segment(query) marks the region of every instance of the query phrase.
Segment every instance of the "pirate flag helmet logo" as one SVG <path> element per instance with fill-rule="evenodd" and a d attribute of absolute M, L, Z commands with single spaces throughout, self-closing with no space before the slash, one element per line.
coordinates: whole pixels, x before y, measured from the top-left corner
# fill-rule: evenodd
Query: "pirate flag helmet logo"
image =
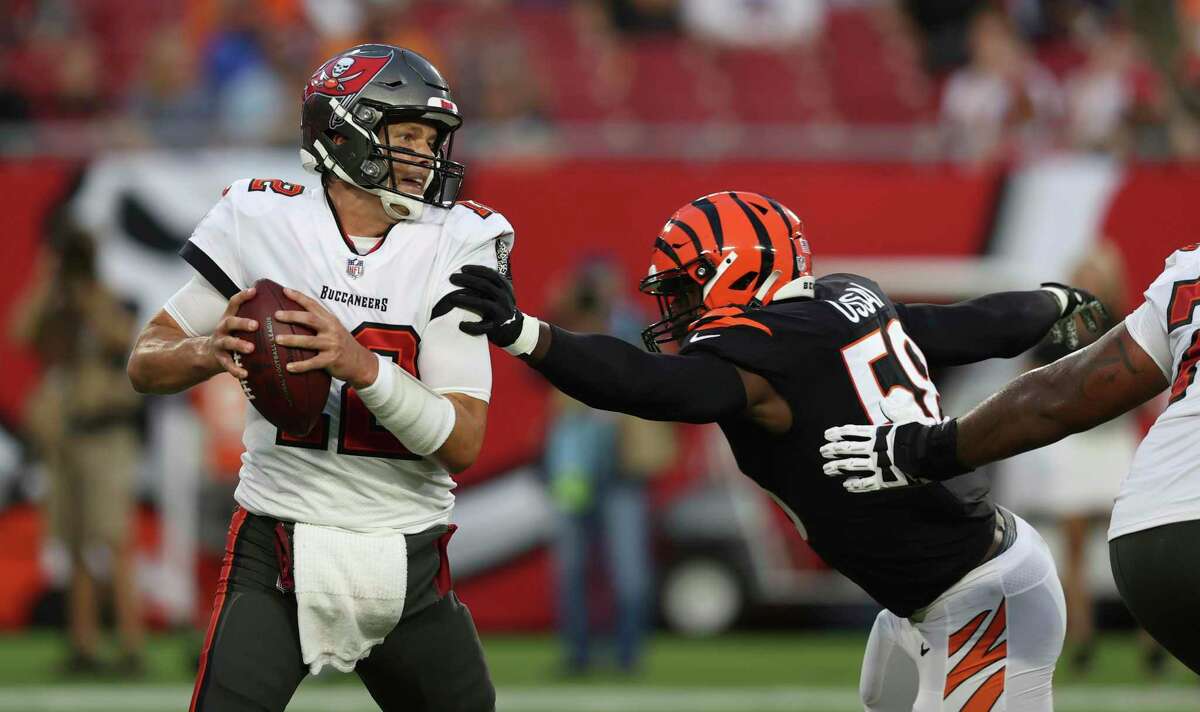
<path fill-rule="evenodd" d="M 304 96 L 305 102 L 313 94 L 323 94 L 329 96 L 353 96 L 359 93 L 367 84 L 391 59 L 391 55 L 377 56 L 351 55 L 347 54 L 328 61 L 314 73 L 305 89 Z"/>

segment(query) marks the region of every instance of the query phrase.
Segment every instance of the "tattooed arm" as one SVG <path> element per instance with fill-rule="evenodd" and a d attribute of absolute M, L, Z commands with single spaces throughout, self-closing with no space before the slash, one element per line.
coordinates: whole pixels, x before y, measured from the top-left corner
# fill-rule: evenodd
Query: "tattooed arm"
<path fill-rule="evenodd" d="M 957 459 L 965 467 L 972 468 L 1046 445 L 1074 433 L 1089 429 L 1131 410 L 1164 390 L 1169 385 L 1163 372 L 1129 334 L 1124 324 L 1120 324 L 1092 345 L 1046 366 L 1024 374 L 957 421 Z"/>

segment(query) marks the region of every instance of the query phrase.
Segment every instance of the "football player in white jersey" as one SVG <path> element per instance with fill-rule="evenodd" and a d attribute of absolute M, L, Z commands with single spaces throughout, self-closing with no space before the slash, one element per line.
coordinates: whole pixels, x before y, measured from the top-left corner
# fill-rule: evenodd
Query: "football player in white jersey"
<path fill-rule="evenodd" d="M 180 253 L 198 272 L 143 329 L 128 365 L 131 382 L 143 393 L 176 393 L 222 372 L 246 377 L 236 357 L 254 348 L 237 334 L 259 326 L 235 315 L 257 279 L 268 278 L 284 286 L 305 311 L 277 312 L 276 319 L 310 326 L 316 336 L 277 336 L 276 342 L 319 352 L 294 370 L 325 369 L 334 378 L 321 421 L 307 437 L 288 436 L 250 409 L 235 512 L 191 710 L 283 710 L 305 674 L 328 664 L 357 672 L 383 710 L 493 710 L 494 692 L 470 614 L 453 593 L 445 553 L 455 484 L 449 475 L 471 465 L 481 447 L 492 380 L 487 341 L 459 331 L 462 314 L 443 299 L 454 289 L 447 278 L 463 264 L 483 262 L 506 272 L 514 232 L 503 216 L 474 202 L 455 203 L 464 168 L 450 159 L 452 136 L 463 122 L 444 79 L 428 61 L 412 51 L 388 45 L 361 45 L 341 53 L 318 68 L 304 89 L 301 160 L 322 176 L 319 191 L 274 179 L 237 180 L 198 226 Z"/>
<path fill-rule="evenodd" d="M 832 476 L 853 475 L 845 484 L 855 491 L 870 491 L 884 486 L 883 457 L 891 457 L 891 469 L 929 480 L 946 480 L 990 462 L 1041 447 L 1124 414 L 1170 388 L 1168 404 L 1140 444 L 1116 498 L 1109 531 L 1110 562 L 1120 594 L 1141 625 L 1170 652 L 1200 675 L 1200 555 L 1195 544 L 1200 538 L 1200 390 L 1195 383 L 1200 354 L 1200 244 L 1180 248 L 1167 259 L 1165 269 L 1145 292 L 1145 301 L 1120 324 L 1090 346 L 1022 376 L 964 416 L 934 425 L 845 426 L 829 430 L 822 453 L 830 459 L 825 471 Z"/>

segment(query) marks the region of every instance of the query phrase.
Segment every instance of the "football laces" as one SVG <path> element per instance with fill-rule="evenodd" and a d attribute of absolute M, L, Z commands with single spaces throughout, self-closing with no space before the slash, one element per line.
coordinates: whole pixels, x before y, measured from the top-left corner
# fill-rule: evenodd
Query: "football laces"
<path fill-rule="evenodd" d="M 254 400 L 255 396 L 249 384 L 247 379 L 238 379 L 239 384 L 243 392 L 248 400 Z M 240 353 L 234 352 L 232 357 L 234 362 L 239 368 L 243 367 L 242 357 Z"/>

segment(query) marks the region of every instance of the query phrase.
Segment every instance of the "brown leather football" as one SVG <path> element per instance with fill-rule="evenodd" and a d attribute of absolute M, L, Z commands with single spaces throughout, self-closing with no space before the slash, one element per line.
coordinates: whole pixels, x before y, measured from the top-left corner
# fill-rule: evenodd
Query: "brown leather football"
<path fill-rule="evenodd" d="M 240 306 L 236 316 L 256 320 L 259 326 L 255 332 L 238 332 L 238 336 L 254 343 L 255 349 L 249 354 L 238 354 L 240 362 L 249 375 L 241 381 L 244 392 L 261 415 L 281 430 L 292 435 L 306 435 L 318 422 L 330 391 L 331 377 L 325 370 L 314 370 L 299 374 L 289 373 L 286 368 L 288 363 L 306 360 L 316 355 L 315 351 L 278 345 L 273 341 L 276 334 L 314 335 L 314 331 L 303 325 L 286 323 L 275 319 L 275 311 L 304 311 L 303 307 L 285 296 L 281 286 L 269 279 L 260 279 L 254 285 L 257 291 L 255 296 Z"/>

